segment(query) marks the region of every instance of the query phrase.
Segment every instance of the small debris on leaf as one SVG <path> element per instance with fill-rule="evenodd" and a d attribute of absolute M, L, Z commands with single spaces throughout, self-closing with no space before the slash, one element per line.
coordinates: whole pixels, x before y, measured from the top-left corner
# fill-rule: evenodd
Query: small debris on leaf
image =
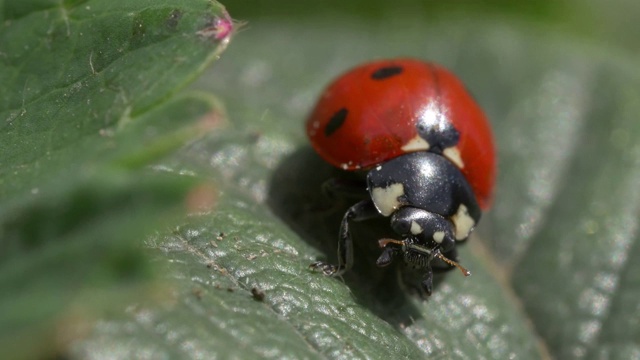
<path fill-rule="evenodd" d="M 264 291 L 256 287 L 254 287 L 251 289 L 251 293 L 254 300 L 262 302 L 263 300 L 264 302 L 265 295 Z"/>
<path fill-rule="evenodd" d="M 201 300 L 203 296 L 203 290 L 201 288 L 195 287 L 192 290 L 192 294 L 199 300 Z"/>

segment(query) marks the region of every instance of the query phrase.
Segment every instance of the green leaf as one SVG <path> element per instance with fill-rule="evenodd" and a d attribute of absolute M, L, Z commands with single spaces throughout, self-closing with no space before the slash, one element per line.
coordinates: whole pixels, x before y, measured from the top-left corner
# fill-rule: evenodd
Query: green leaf
<path fill-rule="evenodd" d="M 137 117 L 165 100 L 177 89 L 193 79 L 200 70 L 214 59 L 223 47 L 211 38 L 200 36 L 199 32 L 210 27 L 223 12 L 221 7 L 205 0 L 191 0 L 160 4 L 156 1 L 112 1 L 52 2 L 46 7 L 36 2 L 12 2 L 4 5 L 2 16 L 5 25 L 0 36 L 2 59 L 0 74 L 0 117 L 4 120 L 0 126 L 0 144 L 3 155 L 0 165 L 0 199 L 11 199 L 61 171 L 66 172 L 69 166 L 87 162 L 85 155 L 91 158 L 98 152 L 108 150 L 110 145 L 109 136 L 122 130 Z"/>
<path fill-rule="evenodd" d="M 173 223 L 177 215 L 198 204 L 192 200 L 196 185 L 203 182 L 190 174 L 179 174 L 158 166 L 158 160 L 174 152 L 185 144 L 225 123 L 225 114 L 218 101 L 209 94 L 196 92 L 176 94 L 178 90 L 196 77 L 227 46 L 229 33 L 219 26 L 232 24 L 222 5 L 207 0 L 169 1 L 33 1 L 0 2 L 0 120 L 0 307 L 0 358 L 52 357 L 65 352 L 69 342 L 79 336 L 78 328 L 135 298 L 143 298 L 155 288 L 155 268 L 143 254 L 140 240 L 163 224 Z"/>
<path fill-rule="evenodd" d="M 575 138 L 563 147 L 548 151 L 546 160 L 538 159 L 539 171 L 562 168 L 563 172 L 548 178 L 556 180 L 548 184 L 543 178 L 533 176 L 523 181 L 529 192 L 528 207 L 519 213 L 520 228 L 515 237 L 529 248 L 514 269 L 513 282 L 517 293 L 525 299 L 525 307 L 535 323 L 559 358 L 589 356 L 601 358 L 633 358 L 639 355 L 640 322 L 637 295 L 640 290 L 638 257 L 640 253 L 638 238 L 638 221 L 640 214 L 640 198 L 637 188 L 640 183 L 640 148 L 637 141 L 640 130 L 637 115 L 640 110 L 640 75 L 636 69 L 619 62 L 593 60 L 579 71 L 581 81 L 558 84 L 563 93 L 571 93 L 567 103 L 559 102 L 567 110 L 556 119 L 563 122 L 552 136 L 545 129 L 538 132 L 544 140 L 555 142 L 561 138 Z M 525 221 L 527 213 L 534 215 Z"/>

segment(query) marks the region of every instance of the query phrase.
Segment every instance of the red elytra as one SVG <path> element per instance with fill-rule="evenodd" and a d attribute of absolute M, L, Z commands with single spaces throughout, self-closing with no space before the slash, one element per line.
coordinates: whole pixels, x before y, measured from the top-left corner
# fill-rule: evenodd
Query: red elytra
<path fill-rule="evenodd" d="M 453 161 L 459 167 L 472 188 L 480 207 L 485 210 L 490 207 L 495 179 L 496 166 L 494 142 L 489 122 L 483 112 L 458 78 L 442 66 L 413 59 L 396 59 L 370 62 L 347 71 L 327 87 L 307 120 L 306 127 L 311 144 L 324 160 L 337 167 L 347 170 L 366 170 L 378 164 L 412 151 L 421 151 L 407 146 L 417 136 L 416 123 L 426 113 L 451 122 L 460 135 L 457 147 L 462 164 Z M 389 68 L 402 70 L 381 82 L 372 77 L 376 71 Z"/>

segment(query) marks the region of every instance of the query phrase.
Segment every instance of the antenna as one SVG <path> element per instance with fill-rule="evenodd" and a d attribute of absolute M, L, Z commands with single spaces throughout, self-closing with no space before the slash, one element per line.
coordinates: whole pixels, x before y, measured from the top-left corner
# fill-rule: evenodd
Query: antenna
<path fill-rule="evenodd" d="M 448 264 L 457 268 L 462 272 L 465 277 L 471 275 L 470 271 L 462 266 L 457 262 L 450 259 L 446 257 L 438 250 L 433 252 L 434 256 L 438 258 Z M 378 242 L 380 247 L 383 248 L 390 244 L 397 245 L 401 247 L 406 245 L 404 241 L 392 239 L 379 239 Z M 423 246 L 409 245 L 409 249 L 426 253 L 427 254 L 431 254 L 432 252 L 426 249 L 422 249 Z"/>
<path fill-rule="evenodd" d="M 439 252 L 438 252 L 434 255 L 446 263 L 455 267 L 461 270 L 461 271 L 465 277 L 471 275 L 470 271 L 463 267 L 458 263 L 457 262 L 447 258 Z"/>

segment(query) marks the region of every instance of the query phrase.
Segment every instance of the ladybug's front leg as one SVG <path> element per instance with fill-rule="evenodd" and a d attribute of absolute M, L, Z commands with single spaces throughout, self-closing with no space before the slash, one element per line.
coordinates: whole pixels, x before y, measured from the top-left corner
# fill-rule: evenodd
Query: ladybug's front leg
<path fill-rule="evenodd" d="M 332 276 L 339 276 L 351 268 L 353 264 L 353 245 L 349 228 L 351 221 L 361 221 L 376 217 L 381 216 L 371 200 L 364 200 L 350 207 L 343 217 L 340 228 L 337 254 L 338 256 L 338 265 L 335 265 L 320 261 L 311 264 L 310 267 L 315 270 L 321 269 L 325 275 Z"/>

